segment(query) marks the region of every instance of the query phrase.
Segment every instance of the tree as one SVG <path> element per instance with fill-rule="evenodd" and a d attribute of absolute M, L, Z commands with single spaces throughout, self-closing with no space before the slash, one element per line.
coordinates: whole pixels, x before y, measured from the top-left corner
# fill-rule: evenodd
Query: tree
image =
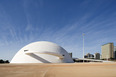
<path fill-rule="evenodd" d="M 0 59 L 0 63 L 9 63 L 9 60 L 6 60 Z"/>
<path fill-rule="evenodd" d="M 9 63 L 9 60 L 5 60 L 7 61 L 4 61 L 4 63 Z"/>
<path fill-rule="evenodd" d="M 1 58 L 0 63 L 4 63 L 4 62 Z"/>

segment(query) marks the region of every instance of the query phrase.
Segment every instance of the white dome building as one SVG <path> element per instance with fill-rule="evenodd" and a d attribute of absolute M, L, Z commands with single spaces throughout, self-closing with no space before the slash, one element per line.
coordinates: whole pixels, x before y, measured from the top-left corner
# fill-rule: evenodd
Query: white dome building
<path fill-rule="evenodd" d="M 45 41 L 41 41 L 39 42 L 35 42 L 27 45 L 17 52 L 16 54 L 11 61 L 11 63 L 72 63 L 74 62 L 70 56 L 67 52 L 66 50 L 54 43 Z"/>

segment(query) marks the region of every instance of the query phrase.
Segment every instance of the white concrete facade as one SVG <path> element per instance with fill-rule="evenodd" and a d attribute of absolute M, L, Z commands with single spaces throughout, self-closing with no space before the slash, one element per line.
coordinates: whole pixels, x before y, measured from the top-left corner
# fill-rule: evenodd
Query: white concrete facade
<path fill-rule="evenodd" d="M 66 50 L 54 43 L 45 41 L 41 41 L 39 42 L 35 42 L 27 45 L 17 52 L 16 54 L 11 61 L 11 63 L 72 63 L 74 62 L 70 56 L 67 52 Z"/>
<path fill-rule="evenodd" d="M 112 43 L 108 43 L 103 45 L 102 46 L 102 59 L 107 59 L 114 58 L 114 44 Z"/>

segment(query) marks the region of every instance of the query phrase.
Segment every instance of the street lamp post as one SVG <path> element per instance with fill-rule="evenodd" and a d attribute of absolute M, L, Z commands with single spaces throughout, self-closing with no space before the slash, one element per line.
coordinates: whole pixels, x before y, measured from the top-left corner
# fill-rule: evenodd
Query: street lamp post
<path fill-rule="evenodd" d="M 85 34 L 83 32 L 83 63 L 84 61 L 84 38 Z"/>

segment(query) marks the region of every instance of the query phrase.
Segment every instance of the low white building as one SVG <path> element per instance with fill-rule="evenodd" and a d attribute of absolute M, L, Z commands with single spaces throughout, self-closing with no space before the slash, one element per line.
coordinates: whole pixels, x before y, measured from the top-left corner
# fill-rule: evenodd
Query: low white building
<path fill-rule="evenodd" d="M 11 63 L 72 63 L 74 62 L 66 50 L 54 43 L 45 41 L 41 41 L 39 42 L 35 42 L 27 45 L 17 52 L 16 54 L 11 61 Z"/>

